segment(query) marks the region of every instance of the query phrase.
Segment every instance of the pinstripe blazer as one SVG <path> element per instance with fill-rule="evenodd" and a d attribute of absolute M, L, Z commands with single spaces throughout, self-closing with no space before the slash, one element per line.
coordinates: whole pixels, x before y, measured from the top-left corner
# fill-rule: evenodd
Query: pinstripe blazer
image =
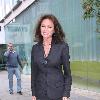
<path fill-rule="evenodd" d="M 35 96 L 40 98 L 47 94 L 49 98 L 54 99 L 56 99 L 65 96 L 70 97 L 71 86 L 72 82 L 71 72 L 70 68 L 70 64 L 69 57 L 70 59 L 69 52 L 69 48 L 67 43 L 63 42 L 57 44 L 53 43 L 52 42 L 51 48 L 49 54 L 45 59 L 44 56 L 44 52 L 43 45 L 40 43 L 36 43 L 38 44 L 33 45 L 31 55 L 31 82 L 32 96 Z M 63 67 L 63 72 L 62 70 Z"/>

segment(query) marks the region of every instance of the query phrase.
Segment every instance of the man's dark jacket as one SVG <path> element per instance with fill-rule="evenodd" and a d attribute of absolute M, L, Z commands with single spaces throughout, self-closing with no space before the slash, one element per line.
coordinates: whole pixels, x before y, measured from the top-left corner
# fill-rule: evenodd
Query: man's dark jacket
<path fill-rule="evenodd" d="M 36 44 L 32 47 L 31 58 L 31 82 L 32 96 L 35 96 L 40 98 L 47 94 L 49 98 L 54 99 L 56 99 L 62 97 L 70 97 L 70 93 L 72 81 L 70 66 L 70 64 L 69 57 L 70 59 L 69 52 L 69 48 L 67 43 L 61 42 L 63 43 L 57 43 L 59 44 L 52 43 L 50 51 L 47 57 L 45 59 L 44 56 L 44 52 L 43 45 L 40 43 Z"/>

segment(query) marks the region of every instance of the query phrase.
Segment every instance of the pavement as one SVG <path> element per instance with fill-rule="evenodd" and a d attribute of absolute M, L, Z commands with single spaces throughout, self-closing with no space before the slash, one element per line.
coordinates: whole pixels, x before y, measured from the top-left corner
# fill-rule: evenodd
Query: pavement
<path fill-rule="evenodd" d="M 0 71 L 0 100 L 32 100 L 31 91 L 31 77 L 32 76 L 23 74 L 21 75 L 22 83 L 22 89 L 23 95 L 20 95 L 16 93 L 16 79 L 14 75 L 14 94 L 12 95 L 9 94 L 8 87 L 8 82 L 7 71 Z M 84 90 L 78 88 L 74 88 L 72 85 L 71 98 L 71 100 L 100 100 L 100 93 L 97 93 L 92 91 Z"/>

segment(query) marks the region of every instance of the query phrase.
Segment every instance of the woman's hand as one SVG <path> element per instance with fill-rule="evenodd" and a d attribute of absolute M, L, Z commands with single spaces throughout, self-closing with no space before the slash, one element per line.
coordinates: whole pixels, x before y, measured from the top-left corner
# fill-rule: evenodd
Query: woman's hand
<path fill-rule="evenodd" d="M 71 100 L 69 98 L 65 97 L 64 96 L 62 100 Z"/>
<path fill-rule="evenodd" d="M 32 96 L 32 100 L 36 100 L 36 97 L 34 96 Z"/>

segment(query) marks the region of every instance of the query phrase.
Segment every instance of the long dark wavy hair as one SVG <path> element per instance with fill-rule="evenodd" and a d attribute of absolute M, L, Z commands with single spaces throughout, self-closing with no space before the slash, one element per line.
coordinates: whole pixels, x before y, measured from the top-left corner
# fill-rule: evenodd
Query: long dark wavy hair
<path fill-rule="evenodd" d="M 48 19 L 52 21 L 54 25 L 54 29 L 55 33 L 53 33 L 52 38 L 53 42 L 56 43 L 63 42 L 65 39 L 65 35 L 63 30 L 59 22 L 55 16 L 51 14 L 48 14 L 41 16 L 36 26 L 35 33 L 35 41 L 38 42 L 42 43 L 43 41 L 43 36 L 41 34 L 41 29 L 40 31 L 41 24 L 44 19 Z"/>

